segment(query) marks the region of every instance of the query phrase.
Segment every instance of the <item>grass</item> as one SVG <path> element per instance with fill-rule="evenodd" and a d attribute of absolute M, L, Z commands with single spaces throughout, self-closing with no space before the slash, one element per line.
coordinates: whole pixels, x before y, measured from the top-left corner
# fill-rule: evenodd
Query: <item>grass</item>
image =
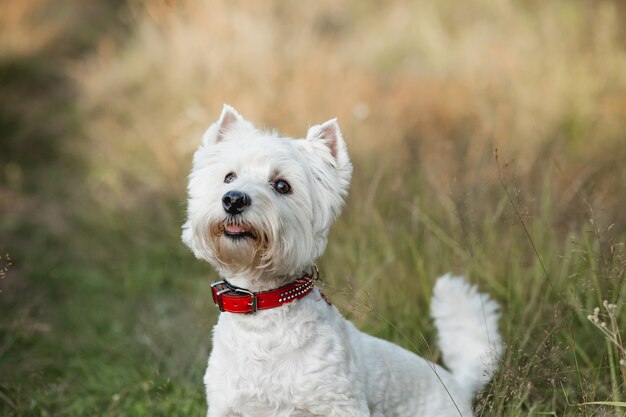
<path fill-rule="evenodd" d="M 398 343 L 430 359 L 439 360 L 433 327 L 427 313 L 434 278 L 447 271 L 465 274 L 502 304 L 501 330 L 507 347 L 500 369 L 488 391 L 476 400 L 477 416 L 624 416 L 626 369 L 619 361 L 625 353 L 587 318 L 606 300 L 617 309 L 597 313 L 616 332 L 626 327 L 626 234 L 625 203 L 626 59 L 623 6 L 618 2 L 507 2 L 492 0 L 464 2 L 362 2 L 272 3 L 270 7 L 218 2 L 133 2 L 91 6 L 39 0 L 9 2 L 0 12 L 0 301 L 0 416 L 83 416 L 204 415 L 202 378 L 216 312 L 208 298 L 212 270 L 195 259 L 179 241 L 190 156 L 203 129 L 218 115 L 222 101 L 231 103 L 260 126 L 272 126 L 289 135 L 302 136 L 308 126 L 338 115 L 354 161 L 355 175 L 345 210 L 331 232 L 328 248 L 319 263 L 326 290 L 336 305 L 363 330 Z"/>

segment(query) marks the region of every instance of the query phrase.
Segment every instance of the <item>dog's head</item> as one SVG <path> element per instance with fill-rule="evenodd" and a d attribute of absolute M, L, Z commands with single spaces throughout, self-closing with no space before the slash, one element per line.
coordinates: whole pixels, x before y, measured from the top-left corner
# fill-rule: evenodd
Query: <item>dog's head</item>
<path fill-rule="evenodd" d="M 207 260 L 220 271 L 225 273 L 286 276 L 298 273 L 321 255 L 326 245 L 328 230 L 340 212 L 350 181 L 352 168 L 339 127 L 335 119 L 310 128 L 305 139 L 282 138 L 275 134 L 258 130 L 231 107 L 225 105 L 219 120 L 210 127 L 203 136 L 201 145 L 194 155 L 193 166 L 189 179 L 187 221 L 183 226 L 182 240 L 198 258 Z"/>

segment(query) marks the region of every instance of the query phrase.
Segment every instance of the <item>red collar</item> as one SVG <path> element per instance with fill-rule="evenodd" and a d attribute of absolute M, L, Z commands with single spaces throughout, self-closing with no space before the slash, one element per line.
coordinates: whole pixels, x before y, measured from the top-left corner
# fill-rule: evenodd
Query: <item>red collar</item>
<path fill-rule="evenodd" d="M 318 278 L 318 271 L 315 266 L 313 272 L 289 284 L 273 290 L 258 292 L 252 292 L 248 290 L 234 286 L 225 280 L 211 283 L 213 301 L 222 312 L 227 312 L 245 314 L 251 314 L 259 310 L 275 308 L 304 297 L 310 293 L 314 287 L 314 283 Z"/>

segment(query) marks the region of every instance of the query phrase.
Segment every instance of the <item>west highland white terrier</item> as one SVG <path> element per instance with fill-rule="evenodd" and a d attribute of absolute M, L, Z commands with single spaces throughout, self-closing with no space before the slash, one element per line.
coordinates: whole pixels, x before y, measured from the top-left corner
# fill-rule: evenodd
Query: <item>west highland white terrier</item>
<path fill-rule="evenodd" d="M 487 383 L 495 370 L 502 345 L 498 330 L 498 305 L 461 278 L 445 275 L 436 281 L 431 309 L 438 333 L 443 359 L 449 371 L 391 343 L 360 332 L 331 305 L 313 284 L 318 275 L 314 262 L 324 251 L 330 226 L 339 215 L 350 181 L 353 169 L 336 119 L 309 128 L 306 139 L 281 138 L 275 133 L 258 130 L 231 107 L 225 105 L 219 120 L 207 129 L 195 154 L 189 181 L 188 219 L 183 228 L 182 238 L 196 256 L 213 264 L 223 280 L 212 284 L 213 299 L 222 312 L 213 330 L 213 347 L 204 379 L 208 403 L 208 417 L 283 417 L 340 416 L 361 417 L 472 416 L 472 397 Z"/>

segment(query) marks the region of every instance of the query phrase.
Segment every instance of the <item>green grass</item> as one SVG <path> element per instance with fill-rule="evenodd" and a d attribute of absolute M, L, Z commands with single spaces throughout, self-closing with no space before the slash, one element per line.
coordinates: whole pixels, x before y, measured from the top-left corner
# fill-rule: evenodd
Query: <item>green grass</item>
<path fill-rule="evenodd" d="M 388 53 L 375 44 L 360 58 L 373 65 L 362 73 L 349 66 L 354 85 L 334 72 L 309 75 L 296 58 L 277 56 L 296 92 L 279 100 L 262 94 L 266 79 L 243 72 L 251 90 L 216 83 L 185 61 L 172 59 L 169 67 L 159 60 L 177 47 L 205 38 L 204 9 L 191 16 L 189 25 L 178 25 L 178 16 L 164 5 L 126 8 L 117 2 L 103 8 L 79 10 L 71 21 L 91 21 L 80 16 L 99 17 L 94 26 L 69 25 L 46 47 L 32 53 L 0 53 L 0 271 L 9 268 L 0 278 L 0 416 L 200 416 L 206 413 L 202 377 L 210 347 L 210 330 L 218 315 L 209 298 L 209 283 L 216 276 L 209 266 L 195 259 L 179 238 L 185 210 L 185 175 L 190 165 L 187 137 L 210 121 L 193 112 L 205 105 L 196 83 L 221 96 L 229 92 L 242 101 L 252 98 L 262 123 L 291 128 L 314 114 L 286 116 L 290 107 L 324 109 L 330 100 L 316 89 L 303 98 L 298 87 L 304 82 L 327 83 L 355 101 L 370 90 L 382 104 L 371 102 L 373 116 L 357 122 L 351 117 L 352 101 L 336 103 L 356 168 L 350 195 L 319 265 L 325 290 L 340 310 L 363 330 L 392 341 L 437 362 L 440 358 L 428 309 L 434 278 L 448 271 L 463 274 L 502 305 L 501 331 L 507 347 L 490 389 L 476 400 L 477 416 L 625 416 L 626 368 L 619 365 L 620 353 L 586 317 L 605 300 L 617 304 L 616 329 L 626 329 L 626 217 L 624 122 L 619 117 L 622 84 L 617 83 L 622 54 L 601 32 L 593 42 L 578 44 L 575 35 L 585 28 L 583 3 L 537 9 L 557 16 L 569 35 L 548 45 L 565 55 L 537 53 L 535 62 L 547 59 L 547 68 L 568 68 L 569 62 L 583 62 L 579 73 L 548 73 L 566 85 L 542 96 L 531 65 L 519 76 L 543 115 L 529 112 L 524 93 L 498 98 L 498 90 L 478 91 L 487 96 L 484 102 L 471 95 L 473 90 L 440 67 L 447 65 L 434 54 L 424 63 L 437 77 L 395 77 L 406 56 L 437 41 L 452 45 L 450 63 L 463 48 L 454 30 L 427 26 L 438 16 L 463 31 L 474 26 L 447 1 L 438 9 L 428 9 L 422 30 L 433 35 L 424 41 L 417 32 L 403 43 L 386 33 L 386 44 L 399 46 Z M 353 20 L 333 20 L 323 14 L 303 23 L 314 28 L 300 40 L 305 46 L 330 39 L 338 43 L 386 19 L 371 19 L 390 10 L 353 6 Z M 485 1 L 484 7 L 517 23 L 510 48 L 538 41 L 528 32 L 539 12 L 516 13 Z M 266 22 L 289 22 L 303 10 L 287 7 L 258 17 Z M 235 13 L 244 19 L 250 10 L 215 6 L 216 19 Z M 251 43 L 232 52 L 245 63 L 249 51 L 268 47 Z M 597 21 L 613 23 L 616 10 L 606 2 Z M 470 30 L 472 48 L 483 47 L 481 31 Z M 494 157 L 498 135 L 513 138 Z M 478 102 L 485 113 L 464 113 Z M 110 36 L 121 38 L 119 50 L 110 46 Z M 83 59 L 94 65 L 75 68 L 72 64 Z M 590 59 L 594 54 L 614 56 L 614 60 Z M 508 117 L 524 122 L 507 129 Z M 327 60 L 345 59 L 329 50 Z M 380 132 L 390 137 L 379 146 Z M 183 157 L 172 150 L 184 147 Z M 494 131 L 480 129 L 483 122 Z"/>
<path fill-rule="evenodd" d="M 12 281 L 17 281 L 20 298 L 8 306 L 9 322 L 3 321 L 0 361 L 2 388 L 6 401 L 2 403 L 3 414 L 12 410 L 16 415 L 144 415 L 198 415 L 203 406 L 202 371 L 208 352 L 209 331 L 216 312 L 209 306 L 206 291 L 206 270 L 191 259 L 177 241 L 178 230 L 175 219 L 148 219 L 140 212 L 134 220 L 100 212 L 97 224 L 78 224 L 71 228 L 76 235 L 62 242 L 49 242 L 39 251 L 37 260 L 14 253 L 3 296 L 12 296 Z"/>
<path fill-rule="evenodd" d="M 428 196 L 437 191 L 426 189 L 419 171 L 404 172 L 402 186 L 395 189 L 386 186 L 399 171 L 382 162 L 380 186 L 372 189 L 373 164 L 357 161 L 354 182 L 346 210 L 331 234 L 329 246 L 320 263 L 323 279 L 334 302 L 364 330 L 397 343 L 436 361 L 439 357 L 427 311 L 434 277 L 449 270 L 466 274 L 484 290 L 490 292 L 502 305 L 501 329 L 508 348 L 491 390 L 477 405 L 486 415 L 523 416 L 554 412 L 558 415 L 594 415 L 599 405 L 577 406 L 588 401 L 623 401 L 624 369 L 617 366 L 617 353 L 585 317 L 605 299 L 624 305 L 624 237 L 611 232 L 596 234 L 596 225 L 584 222 L 562 234 L 555 231 L 552 202 L 547 191 L 524 222 L 530 236 L 526 234 L 502 185 L 493 183 L 494 190 L 481 190 L 465 199 L 468 219 L 430 202 Z M 13 265 L 3 283 L 3 313 L 0 353 L 2 415 L 30 416 L 57 415 L 201 415 L 205 407 L 201 378 L 209 348 L 209 331 L 217 316 L 209 298 L 210 269 L 193 258 L 179 241 L 184 195 L 181 189 L 180 200 L 163 200 L 129 213 L 104 211 L 83 198 L 80 209 L 68 216 L 69 228 L 61 239 L 51 238 L 47 230 L 19 227 L 9 233 L 28 233 L 33 240 L 26 253 L 11 253 Z M 617 318 L 620 324 L 626 322 L 623 308 Z M 483 193 L 493 193 L 493 199 L 485 201 Z"/>

